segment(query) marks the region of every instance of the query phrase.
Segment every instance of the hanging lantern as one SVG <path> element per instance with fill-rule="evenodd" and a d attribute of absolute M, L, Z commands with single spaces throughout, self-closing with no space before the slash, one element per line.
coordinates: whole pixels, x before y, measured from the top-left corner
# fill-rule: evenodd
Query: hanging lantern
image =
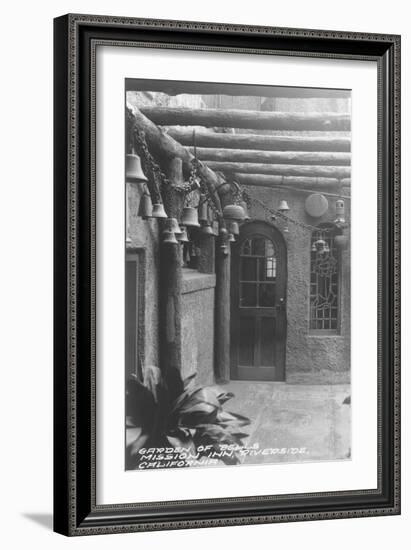
<path fill-rule="evenodd" d="M 181 243 L 185 243 L 189 242 L 189 241 L 186 228 L 184 226 L 180 234 L 175 234 L 177 240 Z"/>
<path fill-rule="evenodd" d="M 347 248 L 348 244 L 348 237 L 345 235 L 336 235 L 334 238 L 334 242 L 336 247 L 340 250 L 344 250 Z"/>
<path fill-rule="evenodd" d="M 209 221 L 208 212 L 208 206 L 205 195 L 201 194 L 200 196 L 200 200 L 198 210 L 198 221 L 201 222 L 205 223 Z"/>
<path fill-rule="evenodd" d="M 250 219 L 251 219 L 249 215 L 247 203 L 244 201 L 240 201 L 239 204 L 243 209 L 244 211 L 244 221 L 250 221 Z"/>
<path fill-rule="evenodd" d="M 167 215 L 164 209 L 164 207 L 162 203 L 154 203 L 153 206 L 152 216 L 150 217 L 157 218 L 167 218 Z"/>
<path fill-rule="evenodd" d="M 313 246 L 315 246 L 316 250 L 319 254 L 324 254 L 329 252 L 330 251 L 328 243 L 323 239 L 318 239 L 314 244 Z"/>
<path fill-rule="evenodd" d="M 142 217 L 141 218 L 146 220 L 152 216 L 153 208 L 151 197 L 147 189 L 146 188 L 140 200 L 138 212 L 138 216 Z"/>
<path fill-rule="evenodd" d="M 182 234 L 182 231 L 180 227 L 176 218 L 170 218 L 170 229 L 175 235 L 178 240 L 178 236 Z"/>
<path fill-rule="evenodd" d="M 344 224 L 345 222 L 345 204 L 343 199 L 338 199 L 335 204 L 336 212 L 337 217 L 334 223 L 339 224 Z"/>
<path fill-rule="evenodd" d="M 240 231 L 239 232 L 239 227 L 238 222 L 234 221 L 229 223 L 229 230 L 234 236 L 239 235 Z"/>
<path fill-rule="evenodd" d="M 126 178 L 127 182 L 132 183 L 144 183 L 148 181 L 148 180 L 143 171 L 141 165 L 141 161 L 139 156 L 133 153 L 126 155 Z"/>
<path fill-rule="evenodd" d="M 228 204 L 230 205 L 226 205 L 223 209 L 223 215 L 225 219 L 227 219 L 237 221 L 244 221 L 245 216 L 245 212 L 242 206 L 238 204 Z"/>
<path fill-rule="evenodd" d="M 286 212 L 290 210 L 290 209 L 286 200 L 281 200 L 279 205 L 278 210 L 280 212 Z"/>
<path fill-rule="evenodd" d="M 192 227 L 199 227 L 200 225 L 198 221 L 198 212 L 196 208 L 192 207 L 184 207 L 182 214 L 181 220 L 181 224 L 185 226 Z"/>

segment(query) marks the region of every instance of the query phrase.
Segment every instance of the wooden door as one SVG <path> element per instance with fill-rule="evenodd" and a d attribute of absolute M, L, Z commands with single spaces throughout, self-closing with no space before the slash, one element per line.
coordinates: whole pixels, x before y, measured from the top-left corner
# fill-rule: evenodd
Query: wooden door
<path fill-rule="evenodd" d="M 231 279 L 231 378 L 241 380 L 283 381 L 285 377 L 286 313 L 286 247 L 282 236 L 276 228 L 265 222 L 252 222 L 242 226 L 238 240 L 232 248 Z"/>

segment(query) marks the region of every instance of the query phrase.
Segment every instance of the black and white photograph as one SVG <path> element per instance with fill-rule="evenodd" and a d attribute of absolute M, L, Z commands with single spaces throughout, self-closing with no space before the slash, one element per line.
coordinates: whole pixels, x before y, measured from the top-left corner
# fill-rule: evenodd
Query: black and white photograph
<path fill-rule="evenodd" d="M 124 240 L 125 282 L 125 470 L 228 467 L 350 460 L 355 452 L 351 439 L 351 276 L 350 229 L 351 195 L 351 89 L 318 88 L 139 79 L 125 79 L 125 217 Z"/>

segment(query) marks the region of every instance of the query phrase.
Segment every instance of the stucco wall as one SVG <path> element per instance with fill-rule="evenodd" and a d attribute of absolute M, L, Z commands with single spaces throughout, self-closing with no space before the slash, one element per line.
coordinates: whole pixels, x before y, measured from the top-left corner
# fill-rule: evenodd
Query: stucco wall
<path fill-rule="evenodd" d="M 349 247 L 341 254 L 340 269 L 340 328 L 337 334 L 320 335 L 311 332 L 309 326 L 310 242 L 311 236 L 309 231 L 290 223 L 288 233 L 284 233 L 284 223 L 280 220 L 272 221 L 263 208 L 254 203 L 250 211 L 251 219 L 264 220 L 274 224 L 283 234 L 287 248 L 287 269 L 288 273 L 287 290 L 287 335 L 286 358 L 286 382 L 329 383 L 346 382 L 350 381 L 350 256 Z M 290 218 L 312 225 L 333 221 L 336 217 L 335 210 L 335 198 L 328 197 L 329 209 L 321 218 L 312 218 L 306 214 L 304 206 L 305 200 L 309 193 L 292 192 L 252 186 L 246 188 L 250 195 L 260 200 L 271 209 L 276 210 L 280 200 L 286 199 L 290 207 Z M 349 222 L 349 200 L 345 200 L 346 218 Z"/>
<path fill-rule="evenodd" d="M 131 242 L 126 246 L 130 249 L 144 249 L 145 261 L 144 302 L 144 313 L 143 317 L 144 321 L 142 329 L 144 342 L 143 349 L 144 361 L 145 365 L 154 365 L 159 366 L 158 321 L 158 274 L 159 252 L 159 224 L 158 220 L 152 219 L 145 220 L 137 216 L 142 190 L 142 186 L 137 184 L 128 184 L 128 191 L 129 221 L 129 235 Z"/>
<path fill-rule="evenodd" d="M 214 308 L 215 274 L 199 274 L 196 270 L 183 269 L 182 324 L 182 374 L 184 378 L 197 371 L 196 381 L 201 384 L 207 385 L 214 383 Z"/>

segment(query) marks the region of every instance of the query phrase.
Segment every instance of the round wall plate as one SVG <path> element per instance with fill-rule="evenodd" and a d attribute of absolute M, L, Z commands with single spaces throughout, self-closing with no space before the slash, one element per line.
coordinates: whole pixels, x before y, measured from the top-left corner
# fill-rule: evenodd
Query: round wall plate
<path fill-rule="evenodd" d="M 308 215 L 315 218 L 323 216 L 327 212 L 328 208 L 328 201 L 326 197 L 321 194 L 316 193 L 308 196 L 305 202 L 305 210 Z"/>

